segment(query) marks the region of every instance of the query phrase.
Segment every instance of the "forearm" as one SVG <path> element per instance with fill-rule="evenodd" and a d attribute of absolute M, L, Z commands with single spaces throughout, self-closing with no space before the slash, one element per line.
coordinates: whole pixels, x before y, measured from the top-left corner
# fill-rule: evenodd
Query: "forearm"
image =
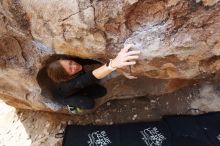
<path fill-rule="evenodd" d="M 102 79 L 103 78 L 112 72 L 112 70 L 108 69 L 105 63 L 104 65 L 98 68 L 93 71 L 92 72 L 93 75 L 98 79 Z"/>
<path fill-rule="evenodd" d="M 131 46 L 132 45 L 128 45 L 128 46 L 122 49 L 114 59 L 110 60 L 109 67 L 112 67 L 109 69 L 106 65 L 106 64 L 94 70 L 92 73 L 97 79 L 99 79 L 103 78 L 112 72 L 112 70 L 124 67 L 124 66 L 133 65 L 137 62 L 136 61 L 132 61 L 130 60 L 138 59 L 138 54 L 140 54 L 140 51 L 132 51 L 128 52 L 128 50 Z"/>

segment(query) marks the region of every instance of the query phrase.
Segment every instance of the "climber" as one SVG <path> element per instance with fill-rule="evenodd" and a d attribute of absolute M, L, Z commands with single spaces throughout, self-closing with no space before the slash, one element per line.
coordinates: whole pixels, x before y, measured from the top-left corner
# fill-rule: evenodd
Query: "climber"
<path fill-rule="evenodd" d="M 110 59 L 109 62 L 94 70 L 87 72 L 84 70 L 84 66 L 88 62 L 82 59 L 81 61 L 77 61 L 65 59 L 61 59 L 54 61 L 47 66 L 47 71 L 48 77 L 54 82 L 54 87 L 51 92 L 54 97 L 62 104 L 67 106 L 69 111 L 72 113 L 80 112 L 84 109 L 92 109 L 95 105 L 94 97 L 95 98 L 101 97 L 107 94 L 106 88 L 98 84 L 101 79 L 105 77 L 112 72 L 119 68 L 125 67 L 126 66 L 133 65 L 137 62 L 135 60 L 139 58 L 140 51 L 128 51 L 132 45 L 128 45 L 122 49 L 114 59 Z"/>

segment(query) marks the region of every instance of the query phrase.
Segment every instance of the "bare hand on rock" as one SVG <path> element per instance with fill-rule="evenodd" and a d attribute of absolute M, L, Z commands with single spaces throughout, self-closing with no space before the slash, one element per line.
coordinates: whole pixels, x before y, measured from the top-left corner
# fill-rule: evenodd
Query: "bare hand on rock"
<path fill-rule="evenodd" d="M 112 60 L 112 67 L 115 68 L 121 68 L 129 65 L 133 65 L 136 64 L 136 61 L 133 61 L 139 58 L 140 51 L 128 51 L 132 46 L 133 45 L 128 45 L 122 49 L 121 50 L 118 54 L 116 58 Z"/>
<path fill-rule="evenodd" d="M 123 72 L 122 74 L 128 79 L 137 79 L 137 77 L 132 75 L 129 73 Z"/>

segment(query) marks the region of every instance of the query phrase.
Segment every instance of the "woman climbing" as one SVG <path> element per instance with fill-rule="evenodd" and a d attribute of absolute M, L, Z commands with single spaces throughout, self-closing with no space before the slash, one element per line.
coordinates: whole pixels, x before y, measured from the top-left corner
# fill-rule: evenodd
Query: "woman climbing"
<path fill-rule="evenodd" d="M 105 77 L 116 69 L 135 64 L 137 61 L 133 61 L 139 58 L 140 51 L 128 51 L 131 46 L 132 45 L 128 45 L 128 46 L 122 49 L 114 59 L 110 59 L 109 62 L 94 70 L 86 72 L 84 69 L 84 65 L 88 65 L 89 61 L 85 59 L 67 60 L 69 59 L 60 59 L 53 62 L 48 65 L 47 70 L 48 77 L 54 82 L 54 86 L 51 90 L 53 97 L 59 101 L 62 104 L 67 106 L 70 112 L 74 113 L 76 112 L 80 112 L 80 109 L 92 109 L 95 105 L 94 97 L 95 98 L 101 97 L 107 94 L 106 88 L 98 84 L 101 79 Z"/>

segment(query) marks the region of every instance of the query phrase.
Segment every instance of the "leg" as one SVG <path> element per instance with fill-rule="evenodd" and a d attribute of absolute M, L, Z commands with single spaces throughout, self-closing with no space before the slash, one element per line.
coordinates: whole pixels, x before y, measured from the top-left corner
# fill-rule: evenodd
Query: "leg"
<path fill-rule="evenodd" d="M 89 86 L 81 90 L 80 91 L 81 95 L 82 95 L 92 98 L 97 98 L 105 96 L 107 93 L 107 92 L 106 88 L 98 84 L 94 84 L 94 85 Z"/>
<path fill-rule="evenodd" d="M 80 95 L 76 95 L 78 94 L 72 96 L 61 100 L 61 102 L 65 105 L 75 106 L 82 109 L 92 109 L 95 105 L 95 104 L 94 100 L 89 97 L 84 96 Z"/>
<path fill-rule="evenodd" d="M 106 88 L 98 84 L 94 84 L 94 85 L 89 86 L 81 90 L 77 93 L 71 96 L 66 98 L 63 98 L 59 101 L 65 105 L 75 106 L 79 108 L 86 109 L 92 109 L 95 105 L 94 97 L 95 98 L 101 97 L 105 95 L 106 95 L 107 91 Z"/>

